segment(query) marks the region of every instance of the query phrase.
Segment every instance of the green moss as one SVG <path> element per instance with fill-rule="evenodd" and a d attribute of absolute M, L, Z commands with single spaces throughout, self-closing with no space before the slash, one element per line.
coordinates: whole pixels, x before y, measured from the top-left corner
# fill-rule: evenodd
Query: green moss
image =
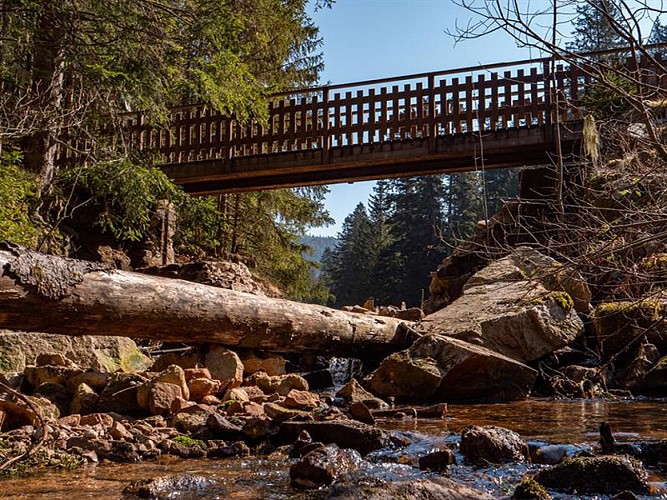
<path fill-rule="evenodd" d="M 631 302 L 627 301 L 607 303 L 600 304 L 595 310 L 595 318 L 600 319 L 618 315 L 621 315 L 626 318 L 641 319 L 647 320 L 652 322 L 658 320 L 664 312 L 666 306 L 662 302 L 647 300 L 640 300 Z"/>
<path fill-rule="evenodd" d="M 189 448 L 196 446 L 204 447 L 205 443 L 203 441 L 194 439 L 183 435 L 179 435 L 171 440 Z"/>
<path fill-rule="evenodd" d="M 517 486 L 511 500 L 550 500 L 551 496 L 541 485 L 531 478 L 526 478 Z"/>
<path fill-rule="evenodd" d="M 46 470 L 72 470 L 82 466 L 85 462 L 82 457 L 63 451 L 58 451 L 50 452 L 44 449 L 41 449 L 26 459 L 16 463 L 7 469 L 0 472 L 0 478 L 23 476 L 32 474 Z"/>
<path fill-rule="evenodd" d="M 546 304 L 550 302 L 554 302 L 567 314 L 573 309 L 574 303 L 572 299 L 568 293 L 561 291 L 552 291 L 541 295 L 531 300 L 531 304 L 541 305 Z"/>

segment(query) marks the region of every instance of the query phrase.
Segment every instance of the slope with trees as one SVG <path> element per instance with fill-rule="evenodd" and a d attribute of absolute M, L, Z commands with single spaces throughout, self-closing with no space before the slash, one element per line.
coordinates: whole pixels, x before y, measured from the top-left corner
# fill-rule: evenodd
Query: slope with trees
<path fill-rule="evenodd" d="M 177 241 L 184 253 L 211 255 L 239 254 L 244 259 L 253 258 L 267 268 L 267 274 L 300 296 L 306 295 L 308 266 L 300 257 L 302 249 L 296 238 L 305 228 L 323 224 L 329 219 L 322 205 L 324 190 L 320 188 L 235 196 L 230 200 L 192 199 L 173 186 L 155 166 L 159 158 L 138 156 L 124 140 L 121 124 L 123 112 L 142 110 L 153 124 L 163 124 L 170 106 L 199 101 L 242 120 L 265 118 L 269 93 L 314 83 L 322 66 L 317 28 L 306 13 L 306 0 L 283 2 L 279 0 L 238 1 L 158 0 L 150 2 L 83 0 L 20 0 L 3 3 L 0 13 L 3 43 L 0 47 L 0 150 L 7 183 L 23 188 L 2 192 L 1 205 L 12 211 L 19 205 L 28 215 L 1 228 L 0 236 L 43 250 L 91 255 L 89 234 L 103 233 L 98 239 L 123 247 L 147 243 L 156 238 L 153 218 L 160 198 L 174 203 L 181 213 Z M 93 144 L 87 164 L 59 168 L 55 155 L 81 133 Z M 326 0 L 317 3 L 320 8 L 332 3 Z M 104 121 L 105 135 L 97 133 Z"/>

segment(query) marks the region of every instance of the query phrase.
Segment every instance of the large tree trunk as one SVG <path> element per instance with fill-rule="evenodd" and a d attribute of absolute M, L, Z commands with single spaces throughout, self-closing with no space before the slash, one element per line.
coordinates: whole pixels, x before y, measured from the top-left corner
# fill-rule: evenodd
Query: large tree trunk
<path fill-rule="evenodd" d="M 217 343 L 232 347 L 263 349 L 278 352 L 308 352 L 337 354 L 358 357 L 382 354 L 404 348 L 412 341 L 412 330 L 404 323 L 395 319 L 348 313 L 320 306 L 264 297 L 173 279 L 113 270 L 98 264 L 31 252 L 3 244 L 0 248 L 0 328 L 72 335 L 111 335 L 196 343 Z"/>

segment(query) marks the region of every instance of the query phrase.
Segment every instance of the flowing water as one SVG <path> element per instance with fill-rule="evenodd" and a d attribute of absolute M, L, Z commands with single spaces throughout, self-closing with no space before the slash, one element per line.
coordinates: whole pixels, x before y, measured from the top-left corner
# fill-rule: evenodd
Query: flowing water
<path fill-rule="evenodd" d="M 385 428 L 400 431 L 413 438 L 414 444 L 400 450 L 382 450 L 369 455 L 361 465 L 357 480 L 372 477 L 396 480 L 424 477 L 415 465 L 419 456 L 443 444 L 455 447 L 462 428 L 468 425 L 497 425 L 516 430 L 526 440 L 575 445 L 568 448 L 568 453 L 593 447 L 598 439 L 598 427 L 601 421 L 610 422 L 618 442 L 630 442 L 642 439 L 667 439 L 667 401 L 632 401 L 576 400 L 570 401 L 530 400 L 521 402 L 489 405 L 450 405 L 447 418 L 443 420 L 419 420 L 385 421 L 378 424 Z M 0 498 L 71 500 L 94 498 L 114 499 L 123 498 L 122 491 L 130 481 L 170 474 L 197 474 L 211 479 L 215 484 L 195 493 L 173 492 L 164 498 L 275 499 L 291 498 L 296 492 L 289 485 L 288 470 L 291 462 L 283 458 L 256 458 L 212 460 L 181 460 L 164 457 L 159 462 L 132 465 L 104 464 L 67 472 L 50 472 L 27 478 L 0 481 Z M 488 492 L 497 498 L 510 494 L 523 474 L 540 466 L 521 464 L 500 467 L 474 468 L 462 465 L 452 466 L 449 473 L 452 478 Z M 667 498 L 663 492 L 667 478 L 667 470 L 651 470 L 651 479 L 661 498 Z"/>

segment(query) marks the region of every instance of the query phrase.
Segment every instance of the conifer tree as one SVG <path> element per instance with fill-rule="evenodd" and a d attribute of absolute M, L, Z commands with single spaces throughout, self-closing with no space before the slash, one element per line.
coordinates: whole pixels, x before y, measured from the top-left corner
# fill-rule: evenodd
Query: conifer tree
<path fill-rule="evenodd" d="M 614 19 L 618 19 L 620 15 L 619 11 L 613 0 L 580 0 L 576 7 L 576 18 L 574 22 L 573 41 L 566 45 L 568 49 L 578 52 L 589 52 L 606 50 L 624 46 L 625 42 L 615 27 Z"/>
<path fill-rule="evenodd" d="M 387 249 L 384 258 L 385 262 L 391 262 L 392 268 L 385 273 L 394 279 L 386 281 L 386 295 L 390 303 L 399 304 L 404 301 L 411 306 L 420 306 L 422 293 L 427 294 L 430 273 L 435 270 L 443 255 L 441 240 L 443 225 L 442 205 L 445 194 L 445 186 L 442 175 L 393 180 L 392 209 L 390 220 L 390 229 L 393 240 Z"/>
<path fill-rule="evenodd" d="M 341 232 L 338 236 L 339 242 L 334 249 L 324 255 L 322 263 L 322 278 L 335 297 L 336 306 L 361 304 L 368 298 L 371 287 L 371 267 L 370 263 L 373 258 L 371 250 L 372 233 L 371 222 L 363 203 L 359 203 L 353 212 L 345 218 Z"/>

